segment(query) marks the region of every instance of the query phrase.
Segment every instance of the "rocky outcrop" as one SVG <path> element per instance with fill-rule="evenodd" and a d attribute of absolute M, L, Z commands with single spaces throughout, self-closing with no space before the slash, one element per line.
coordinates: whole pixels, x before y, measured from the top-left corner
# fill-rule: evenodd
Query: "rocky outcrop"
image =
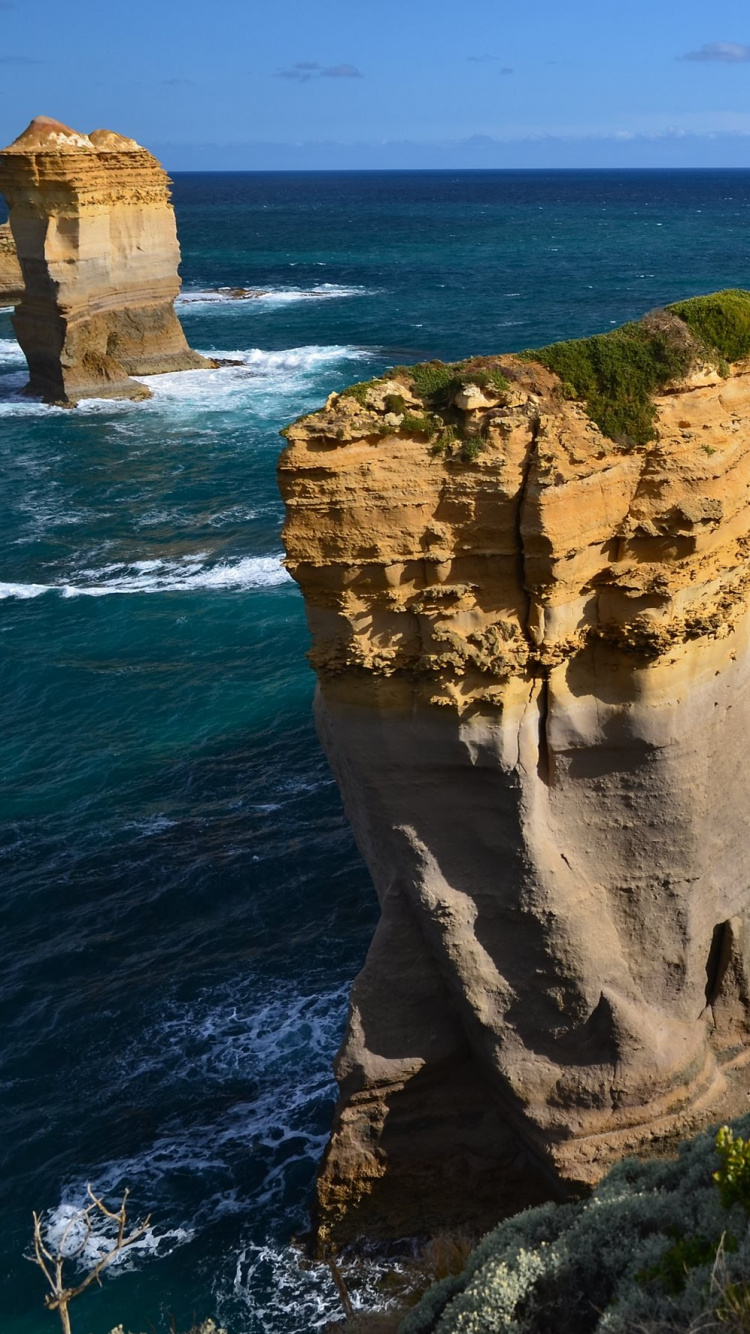
<path fill-rule="evenodd" d="M 8 223 L 0 225 L 0 307 L 16 305 L 21 299 L 23 288 L 23 279 L 12 234 Z"/>
<path fill-rule="evenodd" d="M 655 396 L 651 440 L 607 439 L 572 386 L 527 356 L 408 368 L 329 399 L 325 409 L 289 427 L 280 469 L 289 568 L 304 593 L 318 678 L 317 725 L 381 902 L 382 917 L 352 996 L 347 1032 L 337 1063 L 341 1102 L 317 1189 L 320 1242 L 363 1234 L 398 1235 L 468 1221 L 480 1227 L 541 1197 L 585 1190 L 623 1153 L 669 1144 L 674 1137 L 745 1106 L 750 1025 L 750 878 L 746 762 L 750 723 L 750 363 L 725 364 L 703 344 L 690 372 Z"/>
<path fill-rule="evenodd" d="M 148 398 L 150 390 L 129 377 L 214 365 L 189 348 L 173 307 L 180 288 L 178 269 L 180 256 L 168 177 L 156 159 L 133 140 L 102 129 L 86 136 L 45 117 L 38 117 L 0 156 L 0 189 L 8 202 L 11 225 L 25 287 L 12 321 L 30 370 L 29 392 L 56 403 L 73 404 L 85 397 Z"/>

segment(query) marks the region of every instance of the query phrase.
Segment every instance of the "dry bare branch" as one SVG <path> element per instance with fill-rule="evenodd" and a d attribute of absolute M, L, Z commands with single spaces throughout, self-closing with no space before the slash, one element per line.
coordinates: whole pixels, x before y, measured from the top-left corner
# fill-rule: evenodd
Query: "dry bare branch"
<path fill-rule="evenodd" d="M 142 1237 L 150 1229 L 151 1215 L 127 1232 L 127 1203 L 129 1191 L 125 1190 L 119 1209 L 113 1212 L 95 1195 L 89 1183 L 87 1190 L 91 1203 L 73 1214 L 66 1223 L 59 1241 L 53 1249 L 46 1243 L 43 1228 L 45 1214 L 33 1213 L 34 1227 L 34 1255 L 30 1257 L 43 1273 L 50 1289 L 44 1300 L 48 1310 L 58 1310 L 64 1334 L 71 1334 L 69 1306 L 71 1301 L 97 1282 L 101 1287 L 101 1274 L 116 1257 Z M 64 1266 L 67 1261 L 80 1259 L 84 1254 L 92 1233 L 93 1221 L 97 1213 L 103 1218 L 117 1224 L 117 1234 L 108 1250 L 93 1266 L 79 1283 L 71 1286 L 64 1280 Z M 69 1249 L 68 1242 L 80 1226 L 82 1235 Z"/>

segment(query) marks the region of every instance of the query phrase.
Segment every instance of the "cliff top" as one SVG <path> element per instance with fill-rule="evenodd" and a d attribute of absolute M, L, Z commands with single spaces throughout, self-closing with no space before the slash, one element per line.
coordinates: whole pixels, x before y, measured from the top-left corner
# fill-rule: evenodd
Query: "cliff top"
<path fill-rule="evenodd" d="M 343 399 L 355 400 L 362 427 L 372 417 L 372 433 L 416 433 L 431 440 L 433 452 L 450 456 L 458 452 L 465 463 L 474 459 L 482 448 L 479 413 L 492 408 L 520 387 L 565 400 L 579 401 L 590 420 L 617 445 L 624 448 L 643 447 L 656 437 L 656 396 L 672 389 L 706 386 L 729 376 L 731 367 L 750 356 L 750 291 L 731 289 L 673 304 L 606 333 L 557 343 L 513 355 L 474 357 L 451 365 L 438 361 L 397 367 L 376 380 L 356 384 L 329 399 L 325 409 L 306 420 L 312 428 L 316 418 L 340 414 Z"/>
<path fill-rule="evenodd" d="M 36 116 L 27 127 L 7 148 L 3 149 L 2 153 L 27 154 L 73 152 L 105 152 L 142 151 L 140 146 L 135 140 L 105 129 L 94 130 L 90 135 L 83 134 L 52 118 L 45 116 Z"/>

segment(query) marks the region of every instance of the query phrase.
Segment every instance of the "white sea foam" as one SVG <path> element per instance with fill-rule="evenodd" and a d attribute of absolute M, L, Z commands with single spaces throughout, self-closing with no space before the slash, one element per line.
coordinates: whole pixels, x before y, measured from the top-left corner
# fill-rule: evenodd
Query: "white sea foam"
<path fill-rule="evenodd" d="M 203 349 L 205 355 L 238 364 L 221 366 L 215 369 L 176 372 L 137 378 L 151 390 L 151 399 L 138 402 L 130 400 L 86 399 L 77 404 L 76 414 L 118 416 L 121 422 L 136 419 L 136 415 L 168 412 L 223 411 L 239 408 L 268 407 L 264 400 L 269 392 L 273 393 L 274 403 L 281 397 L 297 397 L 311 388 L 316 376 L 336 363 L 361 359 L 369 355 L 365 350 L 345 345 L 307 345 L 301 347 L 271 351 L 260 349 L 222 351 Z M 0 376 L 0 416 L 42 416 L 68 414 L 68 409 L 44 404 L 21 393 L 28 377 L 25 371 Z M 19 348 L 14 356 L 12 340 L 0 340 L 0 368 L 5 354 L 7 367 L 24 364 Z"/>
<path fill-rule="evenodd" d="M 205 290 L 185 289 L 177 300 L 177 306 L 236 305 L 249 303 L 265 308 L 283 306 L 299 302 L 351 298 L 373 294 L 369 289 L 359 286 L 349 286 L 323 282 L 308 289 L 294 286 L 269 288 L 261 287 L 226 287 Z"/>
<path fill-rule="evenodd" d="M 24 357 L 19 344 L 15 339 L 4 338 L 0 338 L 0 366 L 20 364 L 24 364 Z"/>
<path fill-rule="evenodd" d="M 83 1211 L 91 1200 L 82 1192 L 75 1201 L 66 1201 L 50 1212 L 45 1221 L 44 1235 L 48 1248 L 54 1251 L 61 1247 L 63 1255 L 73 1260 L 84 1270 L 89 1270 L 113 1250 L 117 1232 L 116 1224 L 102 1216 L 94 1209 L 90 1211 L 88 1226 Z M 191 1240 L 194 1234 L 189 1228 L 177 1228 L 156 1233 L 150 1225 L 145 1232 L 128 1249 L 117 1254 L 107 1267 L 110 1272 L 128 1270 L 137 1266 L 139 1252 L 141 1257 L 167 1254 L 177 1246 Z M 111 1198 L 106 1207 L 119 1207 Z"/>
<path fill-rule="evenodd" d="M 97 597 L 113 594 L 188 592 L 202 589 L 215 590 L 240 590 L 278 585 L 289 581 L 290 577 L 282 565 L 280 556 L 245 557 L 233 562 L 206 563 L 206 552 L 178 560 L 157 559 L 113 564 L 97 569 L 82 570 L 76 582 L 65 582 L 48 584 L 0 582 L 0 600 L 9 598 L 26 599 L 38 597 L 47 593 L 57 593 L 64 598 Z"/>
<path fill-rule="evenodd" d="M 269 992 L 244 975 L 222 988 L 207 990 L 184 1004 L 174 1000 L 147 1031 L 112 1055 L 106 1074 L 127 1103 L 130 1088 L 153 1086 L 175 1090 L 200 1088 L 206 1095 L 207 1114 L 175 1121 L 137 1154 L 91 1167 L 93 1188 L 113 1204 L 128 1185 L 141 1208 L 154 1210 L 155 1224 L 129 1262 L 139 1267 L 150 1254 L 165 1255 L 230 1216 L 238 1220 L 234 1260 L 216 1268 L 212 1289 L 212 1313 L 239 1334 L 283 1334 L 320 1328 L 340 1314 L 340 1301 L 328 1266 L 304 1262 L 295 1247 L 258 1236 L 258 1217 L 273 1219 L 272 1232 L 287 1234 L 304 1221 L 296 1211 L 291 1215 L 288 1182 L 295 1180 L 303 1162 L 309 1172 L 323 1149 L 328 1114 L 320 1110 L 335 1095 L 329 1061 L 339 1039 L 349 984 L 305 994 L 278 981 Z M 354 1309 L 384 1309 L 382 1278 L 399 1264 L 374 1256 L 365 1260 L 341 1260 Z M 57 1232 L 85 1201 L 85 1182 L 70 1183 L 52 1219 Z M 175 1217 L 177 1205 L 172 1182 L 194 1180 L 198 1205 L 191 1217 Z M 249 1096 L 220 1111 L 211 1091 L 239 1087 L 245 1081 Z M 255 1163 L 260 1174 L 256 1186 L 239 1186 L 237 1164 Z M 89 1263 L 104 1243 L 94 1236 Z"/>

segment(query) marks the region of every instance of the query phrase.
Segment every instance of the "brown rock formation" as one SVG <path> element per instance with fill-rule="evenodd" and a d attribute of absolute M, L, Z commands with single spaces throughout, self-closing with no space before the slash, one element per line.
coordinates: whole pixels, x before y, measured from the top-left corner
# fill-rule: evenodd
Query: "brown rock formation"
<path fill-rule="evenodd" d="M 7 223 L 0 225 L 0 306 L 12 306 L 20 302 L 23 291 L 23 279 L 10 226 Z"/>
<path fill-rule="evenodd" d="M 37 117 L 17 140 L 0 154 L 0 188 L 6 199 L 26 290 L 12 320 L 30 370 L 29 392 L 54 402 L 72 404 L 85 397 L 149 397 L 149 390 L 128 377 L 214 365 L 190 349 L 172 306 L 180 287 L 178 267 L 180 257 L 168 178 L 157 160 L 134 141 L 102 129 L 86 136 L 45 117 Z"/>
<path fill-rule="evenodd" d="M 353 988 L 346 1038 L 338 1058 L 341 1100 L 318 1188 L 319 1238 L 340 1240 L 357 1233 L 396 1235 L 467 1220 L 484 1225 L 536 1198 L 587 1187 L 618 1157 L 746 1107 L 744 1064 L 750 1054 L 750 838 L 747 823 L 747 739 L 750 737 L 750 368 L 737 364 L 726 380 L 708 366 L 657 399 L 657 438 L 640 448 L 608 439 L 544 366 L 510 357 L 486 362 L 475 386 L 466 378 L 452 396 L 458 439 L 436 439 L 408 373 L 330 399 L 324 410 L 288 428 L 279 482 L 287 506 L 285 537 L 290 571 L 303 588 L 318 678 L 317 723 L 383 911 L 362 973 Z M 500 366 L 511 385 L 505 392 L 485 382 Z"/>

